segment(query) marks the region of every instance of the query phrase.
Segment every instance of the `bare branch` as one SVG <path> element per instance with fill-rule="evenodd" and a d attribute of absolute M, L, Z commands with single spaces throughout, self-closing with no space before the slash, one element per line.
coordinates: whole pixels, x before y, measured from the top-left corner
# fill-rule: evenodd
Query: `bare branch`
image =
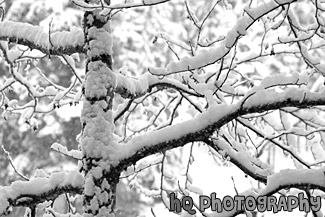
<path fill-rule="evenodd" d="M 9 152 L 7 151 L 3 145 L 1 147 L 5 154 L 10 164 L 16 173 L 17 174 L 24 180 L 26 181 L 30 180 L 28 178 L 18 171 L 13 163 L 12 159 Z"/>

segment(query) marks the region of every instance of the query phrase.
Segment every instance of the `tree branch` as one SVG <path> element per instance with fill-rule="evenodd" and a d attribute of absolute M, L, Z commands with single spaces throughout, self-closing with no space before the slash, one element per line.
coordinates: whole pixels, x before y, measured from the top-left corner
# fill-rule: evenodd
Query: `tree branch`
<path fill-rule="evenodd" d="M 121 147 L 121 162 L 116 166 L 123 170 L 128 166 L 134 164 L 140 159 L 149 155 L 157 153 L 166 150 L 183 146 L 190 142 L 201 141 L 206 142 L 214 132 L 225 124 L 238 117 L 248 114 L 258 112 L 264 112 L 270 110 L 279 109 L 285 107 L 293 107 L 306 108 L 312 106 L 325 105 L 325 93 L 319 92 L 317 93 L 311 92 L 297 88 L 290 88 L 279 94 L 274 90 L 263 90 L 244 98 L 236 104 L 232 105 L 215 105 L 211 107 L 206 111 L 192 119 L 163 129 L 143 134 L 143 135 L 135 137 L 130 141 Z"/>
<path fill-rule="evenodd" d="M 137 78 L 127 77 L 121 74 L 116 73 L 116 84 L 115 91 L 123 97 L 132 99 L 140 97 L 148 93 L 151 89 L 155 87 L 170 88 L 174 89 L 178 91 L 186 93 L 193 96 L 200 97 L 204 96 L 191 90 L 186 86 L 180 82 L 174 79 L 164 78 L 160 79 L 158 76 L 152 75 L 148 73 L 142 75 Z"/>
<path fill-rule="evenodd" d="M 72 171 L 68 173 L 62 172 L 54 173 L 49 177 L 37 177 L 28 181 L 15 181 L 9 186 L 4 187 L 0 187 L 0 215 L 7 214 L 11 206 L 21 206 L 30 207 L 38 204 L 48 200 L 53 200 L 58 196 L 63 193 L 69 193 L 82 194 L 84 182 L 84 179 L 82 174 L 76 171 Z"/>
<path fill-rule="evenodd" d="M 67 54 L 71 54 L 76 52 L 80 53 L 84 53 L 83 44 L 84 46 L 84 36 L 82 31 L 78 29 L 74 29 L 71 31 L 60 31 L 49 34 L 44 31 L 42 27 L 36 26 L 26 23 L 15 22 L 9 21 L 0 22 L 0 40 L 6 40 L 10 42 L 27 46 L 31 49 L 36 49 L 46 54 L 59 55 Z"/>
<path fill-rule="evenodd" d="M 79 7 L 85 10 L 91 11 L 93 10 L 104 9 L 101 13 L 101 15 L 106 16 L 108 16 L 113 9 L 117 9 L 120 10 L 124 9 L 140 7 L 147 6 L 152 6 L 164 3 L 169 1 L 171 0 L 143 0 L 136 2 L 124 3 L 120 3 L 108 5 L 96 4 L 89 4 L 79 0 L 73 0 L 73 3 Z"/>
<path fill-rule="evenodd" d="M 167 75 L 196 69 L 204 67 L 212 64 L 218 61 L 227 55 L 233 46 L 236 44 L 240 37 L 246 34 L 246 32 L 250 26 L 262 17 L 267 14 L 286 4 L 291 4 L 297 0 L 285 0 L 280 3 L 273 1 L 263 4 L 255 8 L 245 10 L 246 13 L 239 19 L 237 23 L 227 34 L 225 38 L 222 42 L 218 47 L 203 51 L 199 54 L 195 56 L 191 57 L 185 57 L 175 62 L 173 61 L 168 64 L 166 68 L 160 68 L 158 69 L 150 68 L 150 70 L 153 74 L 160 75 Z"/>
<path fill-rule="evenodd" d="M 247 152 L 244 150 L 237 150 L 224 140 L 222 139 L 218 139 L 208 140 L 208 139 L 204 142 L 211 147 L 216 151 L 221 154 L 223 153 L 223 157 L 225 157 L 225 158 L 229 156 L 229 161 L 235 165 L 240 169 L 246 174 L 250 176 L 256 180 L 266 184 L 267 180 L 267 175 L 269 175 L 274 174 L 272 170 L 269 166 L 258 159 L 252 156 Z M 240 146 L 236 143 L 235 143 L 231 145 L 233 145 L 239 148 Z M 233 140 L 232 143 L 234 142 Z"/>

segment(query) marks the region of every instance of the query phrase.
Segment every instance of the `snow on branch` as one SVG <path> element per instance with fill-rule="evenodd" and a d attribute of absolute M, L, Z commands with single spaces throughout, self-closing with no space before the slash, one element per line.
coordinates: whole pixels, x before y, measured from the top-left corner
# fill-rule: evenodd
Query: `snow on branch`
<path fill-rule="evenodd" d="M 82 159 L 82 152 L 78 150 L 72 150 L 68 151 L 67 148 L 60 144 L 56 142 L 52 144 L 51 149 L 57 152 L 67 156 L 71 157 L 75 159 L 80 160 Z"/>
<path fill-rule="evenodd" d="M 267 186 L 259 193 L 262 195 L 271 195 L 277 192 L 282 189 L 293 187 L 297 188 L 298 187 L 308 187 L 311 189 L 317 189 L 321 190 L 325 192 L 325 166 L 318 169 L 286 169 L 267 177 Z"/>
<path fill-rule="evenodd" d="M 150 70 L 153 74 L 160 75 L 166 75 L 184 71 L 197 69 L 214 63 L 221 59 L 228 54 L 230 50 L 237 42 L 240 37 L 246 34 L 247 29 L 255 22 L 260 18 L 283 5 L 292 3 L 297 0 L 286 0 L 284 1 L 271 1 L 267 3 L 262 4 L 255 8 L 246 9 L 244 15 L 240 18 L 236 24 L 227 34 L 225 38 L 218 47 L 208 50 L 204 50 L 200 52 L 195 56 L 189 56 L 182 58 L 178 61 L 173 61 L 168 64 L 166 68 L 150 68 Z"/>
<path fill-rule="evenodd" d="M 222 105 L 214 105 L 210 107 L 205 111 L 190 120 L 171 126 L 155 131 L 149 132 L 139 136 L 136 136 L 120 148 L 119 158 L 122 160 L 120 165 L 127 166 L 133 164 L 143 157 L 161 151 L 183 146 L 190 142 L 201 141 L 206 142 L 214 132 L 228 122 L 242 115 L 258 112 L 262 112 L 287 107 L 297 107 L 301 108 L 320 105 L 325 105 L 325 91 L 316 93 L 293 87 L 282 92 L 278 92 L 270 89 L 257 91 L 256 93 L 245 97 L 236 104 L 230 105 L 220 104 Z"/>
<path fill-rule="evenodd" d="M 155 34 L 155 39 L 153 40 L 158 40 L 158 38 L 160 38 L 166 41 L 166 42 L 170 42 L 170 43 L 180 47 L 181 48 L 188 51 L 191 51 L 191 49 L 188 45 L 181 41 L 176 39 L 168 34 L 164 32 L 159 32 Z"/>
<path fill-rule="evenodd" d="M 205 142 L 209 145 L 219 153 L 225 158 L 227 158 L 239 168 L 247 174 L 255 179 L 264 183 L 266 183 L 266 177 L 274 173 L 269 166 L 258 159 L 254 157 L 249 154 L 248 150 L 245 149 L 245 146 L 232 139 L 230 143 L 226 142 L 226 140 L 222 139 L 213 139 L 213 141 L 208 140 Z M 227 140 L 231 138 L 227 137 Z"/>
<path fill-rule="evenodd" d="M 262 138 L 273 143 L 273 144 L 277 146 L 283 150 L 288 152 L 293 158 L 303 165 L 308 168 L 310 168 L 310 164 L 307 162 L 300 156 L 299 155 L 296 149 L 292 147 L 289 147 L 267 136 L 260 130 L 253 125 L 248 121 L 242 118 L 237 118 L 237 121 L 241 124 L 247 128 L 251 130 L 256 134 Z"/>
<path fill-rule="evenodd" d="M 131 2 L 123 4 L 113 4 L 109 6 L 108 7 L 108 8 L 115 9 L 120 9 L 136 7 L 145 6 L 150 6 L 159 4 L 164 3 L 169 1 L 171 0 L 140 0 L 142 1 L 135 2 Z"/>
<path fill-rule="evenodd" d="M 100 14 L 104 16 L 106 16 L 114 9 L 123 9 L 139 7 L 146 6 L 151 6 L 164 3 L 169 1 L 171 0 L 145 0 L 135 1 L 124 3 L 120 3 L 108 5 L 100 4 L 90 4 L 83 2 L 85 1 L 77 0 L 73 0 L 73 3 L 79 7 L 86 11 L 90 11 L 100 9 L 104 9 Z"/>
<path fill-rule="evenodd" d="M 175 79 L 163 78 L 159 78 L 156 76 L 149 73 L 146 73 L 137 77 L 137 78 L 128 77 L 124 75 L 119 73 L 115 73 L 116 81 L 116 92 L 120 94 L 122 97 L 129 98 L 136 98 L 145 95 L 151 88 L 159 86 L 162 87 L 171 88 L 191 95 L 200 97 L 201 95 L 191 90 L 186 86 L 180 82 Z"/>
<path fill-rule="evenodd" d="M 76 171 L 72 171 L 68 172 L 60 172 L 51 174 L 50 178 L 44 177 L 38 177 L 34 178 L 29 181 L 17 181 L 13 182 L 10 186 L 0 187 L 0 216 L 8 212 L 12 206 L 28 206 L 35 205 L 41 203 L 45 201 L 54 199 L 58 196 L 63 193 L 72 193 L 81 194 L 83 189 L 84 181 L 83 175 Z"/>
<path fill-rule="evenodd" d="M 29 179 L 17 170 L 14 164 L 9 152 L 7 151 L 3 145 L 1 147 L 9 162 L 12 168 L 14 169 L 15 173 L 25 180 L 27 180 L 28 182 Z"/>
<path fill-rule="evenodd" d="M 44 31 L 43 27 L 36 26 L 26 23 L 15 22 L 9 21 L 0 22 L 0 40 L 7 40 L 10 42 L 20 44 L 27 46 L 31 49 L 36 49 L 41 51 L 46 54 L 60 55 L 65 54 L 71 54 L 76 52 L 83 53 L 84 36 L 82 31 L 76 28 L 72 29 L 72 31 L 62 31 L 54 32 L 50 34 Z"/>

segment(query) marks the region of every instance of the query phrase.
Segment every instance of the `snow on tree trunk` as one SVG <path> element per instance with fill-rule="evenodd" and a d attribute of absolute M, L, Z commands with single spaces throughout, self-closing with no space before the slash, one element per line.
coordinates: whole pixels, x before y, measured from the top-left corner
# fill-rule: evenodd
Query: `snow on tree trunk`
<path fill-rule="evenodd" d="M 106 17 L 99 15 L 99 11 L 93 11 L 84 13 L 85 48 L 87 57 L 86 74 L 83 92 L 85 97 L 83 107 L 81 118 L 82 128 L 82 133 L 80 141 L 83 153 L 82 168 L 85 174 L 85 186 L 83 194 L 84 198 L 84 217 L 101 216 L 115 216 L 113 212 L 115 203 L 115 195 L 116 187 L 119 177 L 118 173 L 110 170 L 112 163 L 112 158 L 116 145 L 113 135 L 114 127 L 112 112 L 112 105 L 114 94 L 114 76 L 112 70 L 112 39 L 110 31 L 110 20 Z"/>

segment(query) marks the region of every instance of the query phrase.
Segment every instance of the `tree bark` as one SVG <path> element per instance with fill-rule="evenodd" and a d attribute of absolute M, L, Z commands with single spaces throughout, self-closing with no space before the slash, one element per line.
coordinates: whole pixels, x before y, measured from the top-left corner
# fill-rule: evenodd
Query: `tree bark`
<path fill-rule="evenodd" d="M 80 140 L 81 146 L 83 152 L 82 169 L 85 174 L 85 186 L 83 194 L 84 210 L 84 216 L 88 217 L 99 216 L 115 216 L 114 212 L 116 187 L 119 177 L 119 173 L 115 173 L 111 171 L 116 143 L 113 136 L 114 126 L 112 112 L 112 105 L 114 94 L 114 75 L 112 71 L 112 39 L 110 31 L 110 22 L 109 18 L 101 16 L 98 11 L 85 12 L 83 21 L 85 37 L 85 47 L 87 58 L 85 82 L 83 88 L 84 99 L 83 104 L 83 108 L 81 116 L 82 132 Z"/>

